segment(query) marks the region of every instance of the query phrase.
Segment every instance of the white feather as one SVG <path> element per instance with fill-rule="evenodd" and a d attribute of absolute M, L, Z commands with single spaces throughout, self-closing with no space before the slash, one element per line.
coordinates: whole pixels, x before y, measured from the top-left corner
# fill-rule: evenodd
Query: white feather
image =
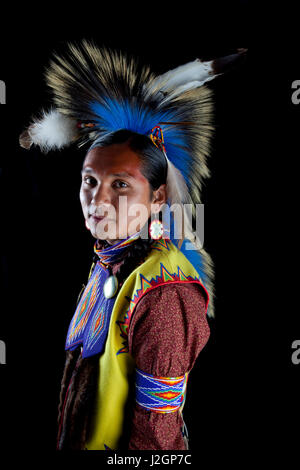
<path fill-rule="evenodd" d="M 182 174 L 173 164 L 168 158 L 164 151 L 164 154 L 166 157 L 168 165 L 167 176 L 168 197 L 171 204 L 176 203 L 180 204 L 184 202 L 189 202 L 190 198 L 189 192 L 186 183 Z"/>
<path fill-rule="evenodd" d="M 182 226 L 183 232 L 182 234 L 184 238 L 189 240 L 196 245 L 197 241 L 195 235 L 193 231 L 191 218 L 188 210 L 186 204 L 193 204 L 189 191 L 183 176 L 179 170 L 175 167 L 164 152 L 167 160 L 168 165 L 167 176 L 167 193 L 170 206 L 174 205 L 181 208 L 181 214 L 183 223 Z"/>
<path fill-rule="evenodd" d="M 173 90 L 175 95 L 179 94 L 190 89 L 199 87 L 208 81 L 211 80 L 217 76 L 214 72 L 212 66 L 214 60 L 202 62 L 198 59 L 194 60 L 169 71 L 157 77 L 151 85 L 151 90 L 157 87 L 163 92 Z"/>
<path fill-rule="evenodd" d="M 180 86 L 176 88 L 168 94 L 167 94 L 165 98 L 163 98 L 159 104 L 159 107 L 163 105 L 168 101 L 175 98 L 175 97 L 180 95 L 185 92 L 199 87 L 203 85 L 206 82 L 215 78 L 215 76 L 210 76 L 204 81 L 192 81 Z"/>
<path fill-rule="evenodd" d="M 76 122 L 75 120 L 62 114 L 55 109 L 53 109 L 47 112 L 43 111 L 43 117 L 39 120 L 35 120 L 28 130 L 28 132 L 32 142 L 40 147 L 42 151 L 46 152 L 50 150 L 57 150 L 69 145 L 76 137 L 78 132 Z"/>

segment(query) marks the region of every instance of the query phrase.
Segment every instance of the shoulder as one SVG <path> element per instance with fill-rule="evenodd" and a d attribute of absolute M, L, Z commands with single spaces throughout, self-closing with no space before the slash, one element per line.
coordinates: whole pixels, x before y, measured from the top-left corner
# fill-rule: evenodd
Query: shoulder
<path fill-rule="evenodd" d="M 132 317 L 129 330 L 129 338 L 136 334 L 143 335 L 148 332 L 153 331 L 162 337 L 172 336 L 174 332 L 181 333 L 182 338 L 187 334 L 197 334 L 199 330 L 203 329 L 203 324 L 207 325 L 206 314 L 206 296 L 200 285 L 195 283 L 172 283 L 160 286 L 145 294 L 138 304 Z"/>
<path fill-rule="evenodd" d="M 190 308 L 197 307 L 197 310 L 205 313 L 206 297 L 204 290 L 200 284 L 192 282 L 184 283 L 171 282 L 168 284 L 161 285 L 149 290 L 142 298 L 137 306 L 137 310 L 146 308 L 151 310 L 155 307 L 159 306 L 164 307 L 165 304 L 170 305 L 179 305 L 182 307 Z"/>
<path fill-rule="evenodd" d="M 143 297 L 137 306 L 130 324 L 128 339 L 130 352 L 135 358 L 139 367 L 147 372 L 157 374 L 179 374 L 191 369 L 197 356 L 208 340 L 210 331 L 206 317 L 205 296 L 198 284 L 171 283 L 152 290 Z"/>
<path fill-rule="evenodd" d="M 179 323 L 184 324 L 192 323 L 199 324 L 200 319 L 206 316 L 206 296 L 201 286 L 196 283 L 171 283 L 156 287 L 145 294 L 138 304 L 132 318 L 130 328 L 143 318 L 146 323 L 153 322 L 163 327 L 167 324 L 170 329 L 177 327 Z"/>

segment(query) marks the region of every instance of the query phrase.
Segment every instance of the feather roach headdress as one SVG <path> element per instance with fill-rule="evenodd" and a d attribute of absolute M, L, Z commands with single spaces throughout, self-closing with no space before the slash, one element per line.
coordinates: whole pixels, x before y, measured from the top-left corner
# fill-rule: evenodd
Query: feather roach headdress
<path fill-rule="evenodd" d="M 152 73 L 148 67 L 140 67 L 135 60 L 124 55 L 104 48 L 100 49 L 91 43 L 84 41 L 79 45 L 69 44 L 66 56 L 55 55 L 46 73 L 46 80 L 53 93 L 53 107 L 48 111 L 43 111 L 40 119 L 34 119 L 29 127 L 20 137 L 20 144 L 27 149 L 33 144 L 38 145 L 43 152 L 63 148 L 74 143 L 81 145 L 88 143 L 92 146 L 99 144 L 111 133 L 124 129 L 148 136 L 152 141 L 164 154 L 168 164 L 167 191 L 169 205 L 178 204 L 185 210 L 185 204 L 191 204 L 193 218 L 195 214 L 195 206 L 200 203 L 200 195 L 203 179 L 210 176 L 206 160 L 210 152 L 210 146 L 213 130 L 213 114 L 212 91 L 203 85 L 224 71 L 244 55 L 245 49 L 238 50 L 238 53 L 208 62 L 202 62 L 198 59 L 159 76 Z M 186 216 L 185 223 L 185 241 L 173 240 L 200 273 L 210 295 L 210 306 L 209 315 L 213 317 L 213 287 L 212 283 L 213 273 L 211 258 L 204 250 L 197 236 L 193 234 L 192 225 Z M 171 228 L 171 240 L 173 236 Z"/>

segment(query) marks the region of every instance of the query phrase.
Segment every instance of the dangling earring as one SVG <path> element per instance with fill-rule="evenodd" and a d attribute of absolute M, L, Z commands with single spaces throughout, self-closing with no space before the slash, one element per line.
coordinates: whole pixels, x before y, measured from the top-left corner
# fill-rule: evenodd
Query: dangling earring
<path fill-rule="evenodd" d="M 162 222 L 157 218 L 155 218 L 151 223 L 149 229 L 149 233 L 151 238 L 155 240 L 158 240 L 162 238 L 164 233 L 164 228 Z"/>

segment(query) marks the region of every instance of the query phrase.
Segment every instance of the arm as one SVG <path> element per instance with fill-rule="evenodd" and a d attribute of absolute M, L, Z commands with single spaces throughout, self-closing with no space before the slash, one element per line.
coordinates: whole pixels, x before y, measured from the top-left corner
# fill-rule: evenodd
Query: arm
<path fill-rule="evenodd" d="M 191 370 L 197 357 L 209 338 L 209 328 L 206 317 L 205 308 L 205 296 L 197 284 L 169 284 L 149 291 L 139 303 L 131 321 L 129 332 L 129 350 L 136 362 L 136 367 L 149 374 L 159 377 L 177 377 L 183 375 Z M 181 432 L 182 420 L 179 411 L 168 413 L 159 413 L 146 409 L 135 403 L 132 428 L 129 449 L 182 450 L 186 448 Z"/>

